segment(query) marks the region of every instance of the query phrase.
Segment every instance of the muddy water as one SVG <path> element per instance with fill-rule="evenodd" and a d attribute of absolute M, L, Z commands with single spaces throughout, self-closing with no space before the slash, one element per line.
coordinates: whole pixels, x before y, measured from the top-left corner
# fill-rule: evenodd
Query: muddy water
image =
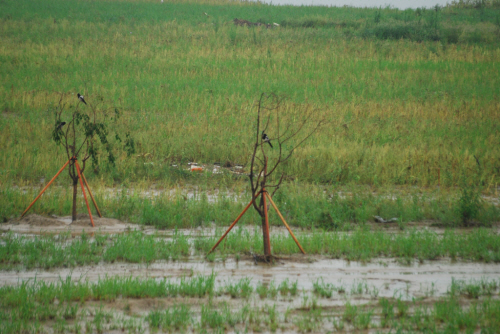
<path fill-rule="evenodd" d="M 379 297 L 398 297 L 409 300 L 414 297 L 431 296 L 439 297 L 445 295 L 452 282 L 452 278 L 459 280 L 500 280 L 500 265 L 479 263 L 454 263 L 446 260 L 412 264 L 408 266 L 399 264 L 392 259 L 378 259 L 365 263 L 308 256 L 307 255 L 278 260 L 276 265 L 256 264 L 250 256 L 237 261 L 233 259 L 221 260 L 211 263 L 201 258 L 191 258 L 184 262 L 158 262 L 150 265 L 122 263 L 82 267 L 71 269 L 20 271 L 0 271 L 0 285 L 13 285 L 22 280 L 33 279 L 55 282 L 70 275 L 74 280 L 83 279 L 93 283 L 106 276 L 169 278 L 176 278 L 193 275 L 210 275 L 213 271 L 217 276 L 217 282 L 219 286 L 245 278 L 250 278 L 254 286 L 261 282 L 269 284 L 273 281 L 276 287 L 287 278 L 291 282 L 298 282 L 299 290 L 312 291 L 314 282 L 321 278 L 326 283 L 343 288 L 345 296 L 356 296 L 359 301 Z M 344 300 L 338 293 L 337 301 Z M 336 297 L 330 301 L 335 304 Z"/>
<path fill-rule="evenodd" d="M 323 284 L 330 284 L 337 288 L 332 298 L 321 298 L 321 304 L 325 306 L 344 305 L 347 299 L 354 303 L 368 303 L 379 297 L 394 297 L 409 300 L 416 297 L 439 297 L 446 294 L 453 279 L 466 281 L 486 279 L 500 281 L 500 264 L 453 262 L 448 260 L 432 261 L 421 263 L 415 262 L 410 265 L 402 265 L 394 259 L 374 259 L 369 263 L 331 259 L 322 256 L 296 255 L 290 257 L 279 259 L 275 265 L 255 263 L 253 257 L 245 256 L 238 261 L 233 257 L 224 260 L 218 259 L 214 262 L 208 262 L 205 258 L 195 256 L 176 262 L 156 262 L 150 265 L 125 263 L 105 264 L 67 269 L 16 271 L 0 271 L 0 286 L 15 285 L 22 281 L 35 279 L 50 282 L 56 282 L 69 276 L 75 281 L 81 279 L 95 282 L 106 276 L 166 278 L 174 279 L 185 276 L 198 275 L 210 275 L 213 271 L 217 276 L 217 286 L 225 286 L 229 281 L 233 283 L 243 278 L 250 278 L 254 287 L 260 282 L 277 286 L 288 278 L 290 283 L 297 282 L 299 289 L 310 296 L 313 289 L 313 283 L 323 279 Z M 173 231 L 160 231 L 104 218 L 96 221 L 99 226 L 95 228 L 89 228 L 86 222 L 72 226 L 68 217 L 59 217 L 37 221 L 34 216 L 31 225 L 21 222 L 2 224 L 2 230 L 27 235 L 67 232 L 78 234 L 84 229 L 88 232 L 113 233 L 122 233 L 139 229 L 146 233 L 159 233 L 169 238 Z M 176 231 L 192 238 L 222 233 L 213 227 L 204 229 L 193 229 Z M 280 310 L 285 310 L 289 307 L 302 307 L 303 297 L 290 299 L 280 298 L 277 305 Z M 272 227 L 272 235 L 287 233 L 285 229 Z M 54 224 L 50 220 L 57 221 L 62 224 Z M 432 228 L 426 225 L 416 228 Z"/>

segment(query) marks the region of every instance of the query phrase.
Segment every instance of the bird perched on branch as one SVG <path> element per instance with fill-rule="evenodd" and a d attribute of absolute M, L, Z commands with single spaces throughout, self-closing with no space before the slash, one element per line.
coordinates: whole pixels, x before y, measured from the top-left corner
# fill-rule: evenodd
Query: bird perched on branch
<path fill-rule="evenodd" d="M 87 105 L 86 101 L 84 100 L 84 96 L 79 94 L 79 92 L 77 95 L 79 100 L 85 104 Z"/>
<path fill-rule="evenodd" d="M 267 135 L 267 134 L 264 133 L 264 130 L 262 133 L 262 139 L 263 141 L 268 143 L 271 147 L 272 148 L 273 148 L 272 143 L 271 145 L 270 139 Z"/>
<path fill-rule="evenodd" d="M 61 123 L 57 126 L 56 131 L 58 131 L 67 123 L 65 122 L 59 122 Z"/>

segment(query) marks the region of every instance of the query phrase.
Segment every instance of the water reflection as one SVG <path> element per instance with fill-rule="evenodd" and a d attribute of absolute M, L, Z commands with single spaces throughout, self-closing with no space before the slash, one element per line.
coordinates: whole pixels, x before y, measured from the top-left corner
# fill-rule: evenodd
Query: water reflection
<path fill-rule="evenodd" d="M 450 2 L 450 0 L 420 0 L 416 1 L 408 0 L 260 0 L 261 2 L 276 5 L 294 5 L 299 6 L 303 5 L 310 6 L 310 5 L 317 6 L 331 6 L 340 7 L 344 6 L 361 7 L 378 7 L 382 6 L 384 8 L 387 6 L 400 9 L 416 8 L 423 7 L 430 8 L 436 5 L 443 6 Z"/>

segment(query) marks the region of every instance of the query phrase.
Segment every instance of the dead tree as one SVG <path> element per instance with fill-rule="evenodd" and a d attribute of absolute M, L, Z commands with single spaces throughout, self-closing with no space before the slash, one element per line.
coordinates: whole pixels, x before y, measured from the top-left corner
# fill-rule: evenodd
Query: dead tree
<path fill-rule="evenodd" d="M 269 233 L 269 224 L 267 220 L 267 212 L 269 208 L 266 202 L 266 196 L 257 196 L 262 193 L 268 193 L 272 189 L 269 199 L 272 198 L 283 182 L 285 175 L 278 167 L 291 158 L 295 150 L 314 134 L 326 121 L 323 117 L 318 115 L 311 106 L 292 106 L 292 115 L 287 115 L 284 111 L 284 98 L 273 94 L 262 94 L 257 104 L 257 118 L 255 126 L 255 139 L 250 164 L 250 171 L 249 175 L 252 197 L 252 205 L 261 218 L 264 244 L 264 255 L 267 261 L 272 257 Z"/>

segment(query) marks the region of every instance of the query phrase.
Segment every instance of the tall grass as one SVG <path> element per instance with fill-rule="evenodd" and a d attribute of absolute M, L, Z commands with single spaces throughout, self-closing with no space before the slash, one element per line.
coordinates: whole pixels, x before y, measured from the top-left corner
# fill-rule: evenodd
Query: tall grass
<path fill-rule="evenodd" d="M 331 120 L 330 125 L 302 146 L 282 170 L 300 180 L 337 184 L 457 186 L 463 174 L 490 189 L 498 184 L 498 130 L 491 120 L 498 118 L 498 63 L 496 10 L 487 11 L 481 19 L 471 10 L 410 11 L 343 8 L 283 7 L 244 3 L 226 4 L 205 4 L 180 1 L 167 3 L 136 1 L 78 1 L 2 1 L 0 27 L 2 32 L 0 97 L 2 113 L 0 120 L 0 180 L 2 184 L 36 183 L 42 178 L 49 179 L 64 162 L 64 153 L 50 141 L 56 92 L 83 93 L 91 104 L 103 96 L 110 105 L 117 106 L 124 114 L 118 125 L 133 133 L 140 154 L 132 159 L 121 156 L 116 169 L 103 168 L 88 172 L 88 179 L 99 178 L 108 184 L 149 180 L 175 183 L 179 179 L 190 180 L 190 174 L 170 166 L 190 161 L 247 163 L 249 154 L 255 111 L 252 104 L 262 91 L 288 95 L 282 120 L 292 119 L 296 104 L 310 105 Z M 256 21 L 282 23 L 281 29 L 235 27 L 230 21 L 235 17 Z M 437 29 L 440 42 L 407 36 L 405 31 L 419 32 L 419 24 L 424 35 Z M 381 15 L 377 23 L 372 18 L 377 12 Z M 74 96 L 67 103 L 78 103 Z"/>
<path fill-rule="evenodd" d="M 454 190 L 448 191 L 428 191 L 387 188 L 378 188 L 378 192 L 373 192 L 371 188 L 346 186 L 342 187 L 328 187 L 307 185 L 303 183 L 293 183 L 285 186 L 274 196 L 274 200 L 288 223 L 293 226 L 310 229 L 346 231 L 354 228 L 357 224 L 362 225 L 378 216 L 388 219 L 396 218 L 401 229 L 409 222 L 430 221 L 437 225 L 447 227 L 478 226 L 488 227 L 499 220 L 500 210 L 495 204 L 481 198 L 477 189 L 469 188 L 457 194 Z M 156 194 L 141 193 L 141 188 L 133 190 L 126 188 L 111 189 L 96 187 L 93 191 L 102 214 L 106 217 L 143 225 L 151 225 L 160 229 L 191 228 L 212 226 L 228 226 L 241 212 L 250 199 L 250 194 L 241 190 L 246 184 L 210 195 L 212 189 L 222 185 L 210 183 L 195 190 L 191 193 L 183 189 L 173 193 L 164 189 L 158 189 Z M 39 189 L 18 190 L 12 189 L 0 189 L 0 217 L 5 223 L 11 219 L 17 219 L 36 196 Z M 64 216 L 70 214 L 72 201 L 70 189 L 54 187 L 42 196 L 30 210 L 30 213 Z M 252 209 L 241 218 L 240 225 L 259 224 L 259 217 Z M 270 221 L 272 225 L 281 226 L 281 222 L 274 210 L 270 209 Z M 78 212 L 84 213 L 88 212 L 80 193 L 78 201 Z"/>

